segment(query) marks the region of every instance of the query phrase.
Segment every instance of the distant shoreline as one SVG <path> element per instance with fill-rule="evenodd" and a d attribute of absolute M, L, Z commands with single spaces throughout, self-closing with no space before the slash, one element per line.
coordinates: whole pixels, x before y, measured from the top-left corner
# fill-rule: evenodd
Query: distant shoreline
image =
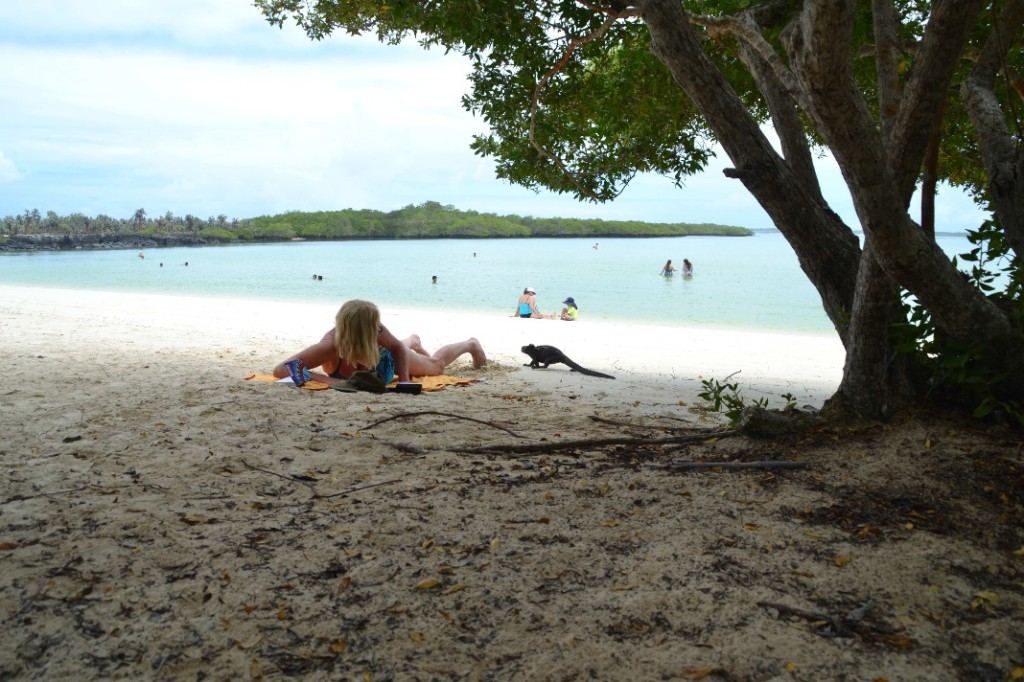
<path fill-rule="evenodd" d="M 676 235 L 644 234 L 639 235 L 625 234 L 577 235 L 469 236 L 424 235 L 395 237 L 371 237 L 359 236 L 319 238 L 315 237 L 259 238 L 248 240 L 178 235 L 147 235 L 139 234 L 105 235 L 23 235 L 0 237 L 0 252 L 72 251 L 83 250 L 151 249 L 185 247 L 233 246 L 303 242 L 380 242 L 442 240 L 463 241 L 488 241 L 500 239 L 640 239 L 700 237 L 748 237 L 754 235 L 752 230 L 750 234 L 696 234 Z"/>

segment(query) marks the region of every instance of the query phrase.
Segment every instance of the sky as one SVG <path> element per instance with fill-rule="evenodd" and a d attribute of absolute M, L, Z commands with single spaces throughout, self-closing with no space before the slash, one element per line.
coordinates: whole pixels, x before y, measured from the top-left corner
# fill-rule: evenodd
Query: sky
<path fill-rule="evenodd" d="M 723 153 L 702 174 L 688 178 L 681 189 L 662 176 L 640 175 L 613 203 L 593 204 L 549 192 L 537 193 L 495 178 L 493 161 L 475 156 L 470 149 L 472 135 L 487 132 L 484 122 L 463 109 L 459 98 L 469 90 L 467 60 L 414 44 L 391 46 L 342 34 L 314 43 L 294 26 L 272 27 L 248 0 L 37 0 L 0 2 L 0 217 L 35 210 L 128 218 L 140 207 L 150 215 L 244 218 L 293 211 L 324 211 L 350 208 L 389 211 L 428 201 L 486 213 L 673 223 L 710 223 L 769 229 L 772 222 L 738 181 L 725 178 L 721 170 L 731 164 Z M 947 187 L 937 200 L 937 230 L 956 231 L 977 227 L 984 217 L 967 197 Z M 857 230 L 856 217 L 838 170 L 825 158 L 819 164 L 823 190 L 833 209 Z"/>

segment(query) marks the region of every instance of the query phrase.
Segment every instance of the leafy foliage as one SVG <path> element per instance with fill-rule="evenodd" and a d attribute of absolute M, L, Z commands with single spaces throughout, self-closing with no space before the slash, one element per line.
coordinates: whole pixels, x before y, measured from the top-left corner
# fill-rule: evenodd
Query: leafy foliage
<path fill-rule="evenodd" d="M 1001 389 L 1005 376 L 983 361 L 986 349 L 983 343 L 963 343 L 942 335 L 929 311 L 904 292 L 903 305 L 908 323 L 894 326 L 893 332 L 898 342 L 897 350 L 914 356 L 928 374 L 926 381 L 932 394 L 968 406 L 975 417 L 1006 417 L 1024 426 L 1024 403 L 1004 395 Z M 987 220 L 976 230 L 968 230 L 968 239 L 974 247 L 958 259 L 971 265 L 967 277 L 1014 321 L 1015 334 L 1004 343 L 1024 345 L 1024 274 L 1019 261 L 1007 244 L 1002 230 L 995 220 Z"/>
<path fill-rule="evenodd" d="M 728 381 L 736 374 L 734 373 L 721 382 L 714 378 L 700 380 L 704 390 L 699 393 L 698 397 L 707 403 L 710 411 L 722 413 L 727 419 L 730 426 L 736 426 L 743 411 L 748 407 L 755 407 L 767 410 L 768 402 L 766 398 L 760 398 L 749 403 L 743 398 L 739 388 L 739 383 L 735 381 Z M 795 397 L 790 393 L 786 393 L 781 396 L 787 401 L 782 409 L 787 410 L 795 409 L 796 403 Z"/>

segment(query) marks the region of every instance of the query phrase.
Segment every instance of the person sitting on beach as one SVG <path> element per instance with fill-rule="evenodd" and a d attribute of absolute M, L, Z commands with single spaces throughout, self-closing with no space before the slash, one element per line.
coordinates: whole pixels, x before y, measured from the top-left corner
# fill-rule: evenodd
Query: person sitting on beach
<path fill-rule="evenodd" d="M 488 360 L 481 345 L 475 338 L 443 346 L 431 354 L 424 349 L 419 336 L 414 334 L 400 341 L 380 322 L 380 311 L 372 302 L 352 299 L 341 306 L 335 318 L 335 327 L 326 333 L 321 340 L 278 364 L 273 371 L 274 377 L 283 378 L 290 376 L 286 363 L 299 358 L 309 370 L 320 368 L 323 372 L 309 375 L 315 380 L 330 384 L 340 383 L 359 370 L 374 370 L 386 385 L 396 376 L 401 382 L 409 382 L 411 376 L 442 376 L 446 367 L 463 354 L 471 354 L 474 368 L 483 368 Z"/>
<path fill-rule="evenodd" d="M 513 317 L 540 319 L 550 319 L 554 317 L 553 315 L 548 316 L 541 313 L 536 306 L 535 290 L 531 287 L 526 287 L 524 290 L 517 303 L 516 313 L 514 312 Z"/>
<path fill-rule="evenodd" d="M 693 268 L 692 264 L 689 260 L 684 258 L 682 272 L 682 276 L 687 277 L 691 277 L 693 274 Z"/>
<path fill-rule="evenodd" d="M 576 321 L 578 317 L 577 305 L 573 297 L 569 296 L 563 303 L 565 306 L 561 312 L 560 319 L 566 321 Z"/>
<path fill-rule="evenodd" d="M 671 277 L 676 270 L 672 264 L 671 258 L 666 263 L 662 270 L 660 274 L 666 277 Z"/>

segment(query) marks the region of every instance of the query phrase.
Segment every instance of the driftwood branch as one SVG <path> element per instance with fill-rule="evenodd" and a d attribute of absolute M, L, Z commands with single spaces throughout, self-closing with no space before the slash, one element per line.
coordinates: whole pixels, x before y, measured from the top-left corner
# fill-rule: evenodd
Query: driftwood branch
<path fill-rule="evenodd" d="M 845 614 L 832 614 L 813 612 L 784 604 L 762 601 L 757 602 L 758 606 L 765 608 L 776 610 L 780 616 L 794 616 L 815 623 L 821 623 L 830 625 L 838 635 L 847 636 L 855 634 L 871 638 L 879 636 L 897 634 L 905 629 L 900 625 L 895 626 L 882 622 L 869 621 L 865 619 L 874 607 L 876 602 L 869 598 L 865 603 Z"/>
<path fill-rule="evenodd" d="M 314 499 L 326 499 L 348 495 L 352 493 L 364 490 L 383 486 L 401 482 L 403 479 L 393 479 L 377 483 L 355 487 L 339 492 L 328 494 L 314 494 Z"/>
<path fill-rule="evenodd" d="M 572 440 L 553 442 L 523 444 L 491 445 L 472 448 L 458 447 L 448 448 L 452 451 L 473 454 L 514 454 L 525 455 L 575 449 L 592 449 L 613 446 L 656 446 L 698 442 L 733 434 L 732 429 L 693 435 L 678 436 L 656 439 L 622 437 L 612 438 Z"/>
<path fill-rule="evenodd" d="M 613 426 L 617 426 L 636 429 L 643 429 L 650 430 L 655 429 L 670 432 L 688 431 L 692 432 L 695 428 L 691 425 L 685 426 L 672 426 L 645 424 L 641 424 L 612 420 L 594 415 L 590 415 L 589 419 L 596 422 Z M 735 431 L 728 433 L 720 433 L 718 437 L 722 437 L 728 435 L 734 435 Z"/>
<path fill-rule="evenodd" d="M 653 468 L 658 468 L 678 470 L 693 470 L 716 469 L 736 470 L 747 469 L 762 469 L 766 470 L 781 469 L 807 469 L 809 465 L 803 462 L 783 461 L 748 461 L 740 462 L 730 461 L 708 462 L 696 462 L 676 461 L 670 463 L 660 464 L 652 463 L 647 465 Z"/>
<path fill-rule="evenodd" d="M 400 413 L 374 422 L 360 429 L 365 431 L 392 420 L 410 418 L 415 418 L 420 416 L 429 415 L 444 416 L 473 422 L 489 426 L 499 430 L 504 431 L 517 438 L 524 437 L 506 428 L 488 421 L 473 418 L 455 414 L 437 411 L 423 411 L 419 412 L 412 412 Z"/>

